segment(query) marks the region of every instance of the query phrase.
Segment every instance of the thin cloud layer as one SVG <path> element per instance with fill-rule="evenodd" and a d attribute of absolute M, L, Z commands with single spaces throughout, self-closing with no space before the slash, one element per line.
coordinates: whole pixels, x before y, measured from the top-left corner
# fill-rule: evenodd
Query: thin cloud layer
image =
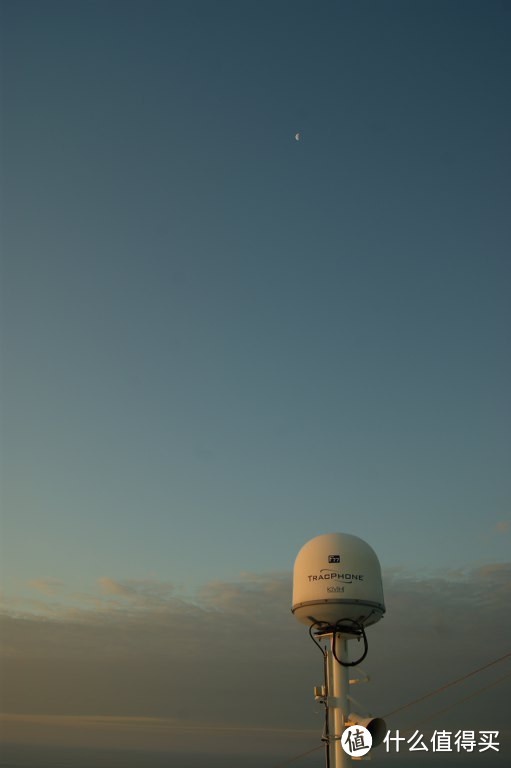
<path fill-rule="evenodd" d="M 511 530 L 511 521 L 509 520 L 503 520 L 498 522 L 497 522 L 494 529 L 497 533 L 504 534 L 509 533 Z"/>
<path fill-rule="evenodd" d="M 45 595 L 53 595 L 57 593 L 64 585 L 62 581 L 57 579 L 51 578 L 47 578 L 45 579 L 37 579 L 28 581 L 28 586 Z"/>
<path fill-rule="evenodd" d="M 3 641 L 2 678 L 2 709 L 5 714 L 4 737 L 38 742 L 45 724 L 64 718 L 50 733 L 68 733 L 66 744 L 80 743 L 79 728 L 86 725 L 90 745 L 115 742 L 114 731 L 123 722 L 130 747 L 150 748 L 157 727 L 159 747 L 170 748 L 192 727 L 197 748 L 207 749 L 208 738 L 200 723 L 216 729 L 215 743 L 261 743 L 261 734 L 277 730 L 321 735 L 322 719 L 312 698 L 312 687 L 322 682 L 322 660 L 306 631 L 290 614 L 291 574 L 271 574 L 243 574 L 237 582 L 214 581 L 204 586 L 193 600 L 180 597 L 172 584 L 155 580 L 116 580 L 102 576 L 90 594 L 61 594 L 36 603 L 20 600 L 6 602 L 1 620 Z M 420 577 L 399 569 L 384 573 L 387 616 L 368 631 L 370 650 L 364 666 L 373 683 L 357 694 L 373 712 L 385 713 L 507 652 L 511 625 L 508 607 L 511 590 L 511 563 L 498 563 L 468 570 Z M 504 696 L 510 683 L 492 688 L 484 698 L 484 722 L 474 722 L 473 708 L 466 709 L 461 727 L 495 727 L 505 710 Z M 501 664 L 442 698 L 443 706 L 510 671 Z M 415 712 L 416 716 L 434 713 L 440 704 L 430 700 Z M 408 712 L 389 723 L 393 727 L 407 727 L 411 722 Z"/>

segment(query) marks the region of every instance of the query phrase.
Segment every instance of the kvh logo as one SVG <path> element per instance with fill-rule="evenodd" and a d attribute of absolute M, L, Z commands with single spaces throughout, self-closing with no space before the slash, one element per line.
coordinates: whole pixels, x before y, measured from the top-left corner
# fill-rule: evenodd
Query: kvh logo
<path fill-rule="evenodd" d="M 340 555 L 329 555 L 328 558 L 328 563 L 340 563 Z"/>

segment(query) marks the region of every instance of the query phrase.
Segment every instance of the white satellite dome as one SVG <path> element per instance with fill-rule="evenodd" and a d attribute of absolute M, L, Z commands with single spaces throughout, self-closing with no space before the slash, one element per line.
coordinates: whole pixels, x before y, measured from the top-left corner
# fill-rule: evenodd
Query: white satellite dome
<path fill-rule="evenodd" d="M 373 549 L 363 540 L 355 536 L 342 533 L 331 533 L 317 536 L 304 545 L 296 557 L 294 568 L 292 610 L 298 621 L 311 626 L 317 622 L 332 626 L 343 621 L 356 626 L 355 622 L 365 628 L 382 618 L 385 610 L 380 563 Z"/>

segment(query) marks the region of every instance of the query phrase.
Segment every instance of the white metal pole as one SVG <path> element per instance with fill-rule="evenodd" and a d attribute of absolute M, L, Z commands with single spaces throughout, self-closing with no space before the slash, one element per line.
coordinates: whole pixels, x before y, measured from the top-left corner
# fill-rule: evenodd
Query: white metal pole
<path fill-rule="evenodd" d="M 349 713 L 348 706 L 349 676 L 349 668 L 338 663 L 334 656 L 334 643 L 336 643 L 335 650 L 337 657 L 343 661 L 348 661 L 348 647 L 346 638 L 332 633 L 330 644 L 326 646 L 327 662 L 328 721 L 329 737 L 329 752 L 330 768 L 347 768 L 351 763 L 351 757 L 342 749 L 341 738 L 345 729 Z"/>

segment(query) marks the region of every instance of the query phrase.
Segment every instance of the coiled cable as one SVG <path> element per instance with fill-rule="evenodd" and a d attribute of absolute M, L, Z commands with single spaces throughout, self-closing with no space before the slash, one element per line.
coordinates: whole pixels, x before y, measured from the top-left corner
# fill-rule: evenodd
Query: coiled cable
<path fill-rule="evenodd" d="M 341 666 L 348 667 L 352 667 L 361 663 L 365 658 L 368 651 L 368 643 L 363 624 L 361 624 L 358 620 L 345 618 L 337 622 L 333 630 L 333 635 L 332 652 L 335 659 Z M 364 642 L 364 649 L 363 653 L 359 659 L 355 661 L 349 662 L 342 661 L 336 654 L 336 645 L 337 633 L 343 630 L 343 624 L 348 621 L 356 627 L 353 629 L 347 629 L 351 634 L 355 634 L 359 640 L 362 638 Z"/>

